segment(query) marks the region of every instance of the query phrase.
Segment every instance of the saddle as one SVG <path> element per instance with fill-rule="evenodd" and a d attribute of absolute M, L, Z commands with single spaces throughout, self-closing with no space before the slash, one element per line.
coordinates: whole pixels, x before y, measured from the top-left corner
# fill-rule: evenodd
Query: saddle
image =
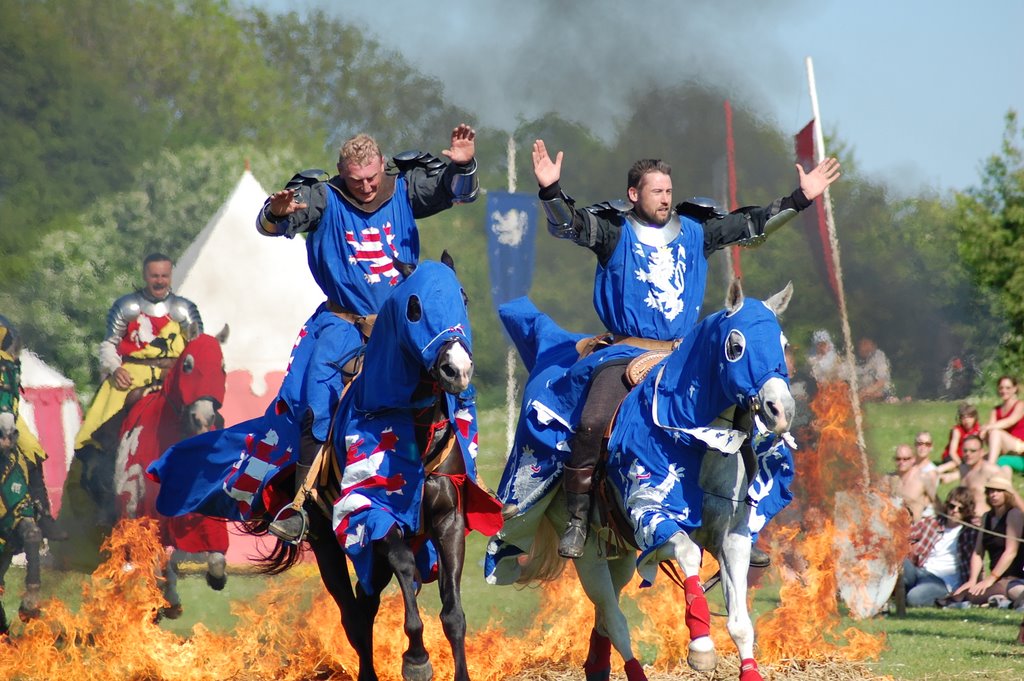
<path fill-rule="evenodd" d="M 626 336 L 606 332 L 595 336 L 582 339 L 576 343 L 576 348 L 580 361 L 598 350 L 618 344 L 624 344 L 650 351 L 668 354 L 678 346 L 679 340 L 664 341 L 648 339 L 638 337 Z"/>

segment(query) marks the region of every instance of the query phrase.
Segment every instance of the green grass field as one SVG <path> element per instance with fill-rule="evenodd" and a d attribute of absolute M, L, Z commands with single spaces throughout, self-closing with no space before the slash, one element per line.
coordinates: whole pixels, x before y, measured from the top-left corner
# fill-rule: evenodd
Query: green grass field
<path fill-rule="evenodd" d="M 1024 648 L 1014 645 L 1022 615 L 1013 611 L 982 609 L 944 611 L 935 608 L 909 610 L 905 618 L 882 614 L 866 621 L 855 622 L 845 617 L 836 629 L 843 632 L 849 625 L 872 634 L 885 633 L 888 645 L 878 661 L 870 663 L 872 671 L 899 679 L 1024 679 Z M 499 620 L 508 631 L 518 631 L 532 623 L 540 600 L 540 590 L 489 586 L 484 583 L 481 569 L 485 540 L 474 533 L 469 540 L 463 593 L 471 632 Z M 936 442 L 944 444 L 956 407 L 951 403 L 923 402 L 891 405 L 869 405 L 866 414 L 866 439 L 870 456 L 876 463 L 878 472 L 890 471 L 893 447 L 900 442 L 911 442 L 917 430 L 930 429 Z M 214 631 L 229 631 L 236 622 L 230 611 L 231 601 L 251 601 L 265 588 L 268 577 L 233 575 L 222 593 L 209 590 L 201 577 L 183 577 L 179 586 L 186 614 L 177 621 L 163 621 L 162 626 L 181 635 L 188 635 L 197 622 Z M 496 487 L 504 460 L 505 440 L 504 411 L 491 409 L 481 414 L 481 471 L 488 484 Z M 74 607 L 81 601 L 81 584 L 87 577 L 81 573 L 45 572 L 43 596 L 56 597 Z M 778 605 L 778 586 L 768 582 L 753 593 L 754 617 L 771 611 Z M 16 610 L 22 586 L 23 570 L 12 569 L 8 576 L 4 603 L 11 615 Z M 296 603 L 302 604 L 321 587 L 312 571 L 301 594 L 296 594 Z M 425 588 L 420 599 L 428 613 L 437 613 L 438 605 L 435 588 Z M 711 610 L 722 611 L 720 590 L 714 590 Z"/>

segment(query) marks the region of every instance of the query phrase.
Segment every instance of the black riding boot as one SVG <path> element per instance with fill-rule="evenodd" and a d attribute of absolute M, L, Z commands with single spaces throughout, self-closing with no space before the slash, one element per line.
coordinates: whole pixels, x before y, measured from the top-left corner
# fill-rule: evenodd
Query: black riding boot
<path fill-rule="evenodd" d="M 590 496 L 593 468 L 574 468 L 566 466 L 563 473 L 563 486 L 566 492 L 567 500 L 567 508 L 570 516 L 560 541 L 558 549 L 559 555 L 566 558 L 578 558 L 582 556 L 587 535 L 589 520 Z"/>
<path fill-rule="evenodd" d="M 306 522 L 301 508 L 293 504 L 289 507 L 296 512 L 285 518 L 280 518 L 272 522 L 268 528 L 271 534 L 286 542 L 297 543 L 303 540 Z M 295 472 L 295 491 L 297 496 L 302 488 L 311 467 L 307 465 L 297 464 Z"/>

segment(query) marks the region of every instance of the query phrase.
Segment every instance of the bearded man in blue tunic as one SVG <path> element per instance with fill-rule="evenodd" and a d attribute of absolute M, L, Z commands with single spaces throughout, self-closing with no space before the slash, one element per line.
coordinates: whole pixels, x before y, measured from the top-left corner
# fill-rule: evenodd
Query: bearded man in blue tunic
<path fill-rule="evenodd" d="M 670 164 L 653 158 L 636 161 L 627 173 L 627 202 L 614 201 L 578 209 L 559 184 L 563 152 L 552 160 L 542 139 L 533 144 L 534 169 L 550 234 L 590 249 L 597 258 L 593 299 L 596 312 L 608 332 L 585 345 L 588 355 L 548 383 L 549 390 L 530 405 L 549 422 L 556 422 L 572 430 L 562 477 L 570 516 L 559 545 L 559 554 L 570 559 L 582 555 L 587 529 L 593 471 L 614 409 L 629 391 L 624 372 L 629 360 L 648 349 L 671 350 L 698 322 L 705 293 L 708 257 L 714 252 L 731 245 L 756 245 L 809 205 L 840 175 L 839 161 L 830 157 L 808 173 L 798 164 L 799 188 L 764 207 L 745 207 L 724 215 L 710 201 L 694 199 L 674 205 Z"/>
<path fill-rule="evenodd" d="M 358 373 L 361 353 L 380 305 L 401 278 L 394 261 L 416 265 L 421 248 L 415 219 L 428 217 L 459 203 L 473 202 L 478 190 L 475 155 L 475 130 L 462 123 L 452 131 L 450 148 L 442 152 L 451 163 L 421 152 L 404 152 L 387 163 L 374 139 L 364 133 L 353 137 L 341 147 L 337 175 L 323 181 L 319 170 L 300 172 L 282 190 L 270 195 L 260 212 L 256 226 L 262 235 L 291 237 L 305 232 L 309 269 L 327 298 L 301 329 L 282 387 L 272 409 L 298 426 L 299 434 L 296 488 L 302 485 L 319 448 L 327 438 L 330 421 L 344 386 Z M 286 541 L 297 541 L 303 524 L 297 515 L 274 522 L 270 531 Z"/>

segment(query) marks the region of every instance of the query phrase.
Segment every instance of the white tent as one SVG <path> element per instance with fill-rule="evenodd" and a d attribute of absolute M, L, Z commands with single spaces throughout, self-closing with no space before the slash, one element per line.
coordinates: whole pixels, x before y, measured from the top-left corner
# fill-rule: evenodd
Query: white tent
<path fill-rule="evenodd" d="M 247 372 L 252 378 L 251 394 L 265 397 L 264 407 L 272 396 L 288 364 L 292 348 L 302 325 L 324 298 L 308 269 L 303 238 L 266 237 L 258 233 L 255 224 L 257 215 L 268 194 L 246 168 L 233 192 L 177 262 L 174 275 L 175 290 L 198 305 L 207 333 L 217 333 L 225 323 L 230 326 L 230 335 L 224 346 L 225 363 L 228 373 Z M 245 414 L 244 419 L 258 414 Z"/>
<path fill-rule="evenodd" d="M 82 412 L 76 396 L 73 382 L 45 363 L 34 353 L 24 350 L 20 353 L 22 397 L 18 411 L 49 456 L 43 468 L 52 509 L 55 516 L 59 511 L 63 486 L 73 457 L 74 440 L 82 420 Z"/>

